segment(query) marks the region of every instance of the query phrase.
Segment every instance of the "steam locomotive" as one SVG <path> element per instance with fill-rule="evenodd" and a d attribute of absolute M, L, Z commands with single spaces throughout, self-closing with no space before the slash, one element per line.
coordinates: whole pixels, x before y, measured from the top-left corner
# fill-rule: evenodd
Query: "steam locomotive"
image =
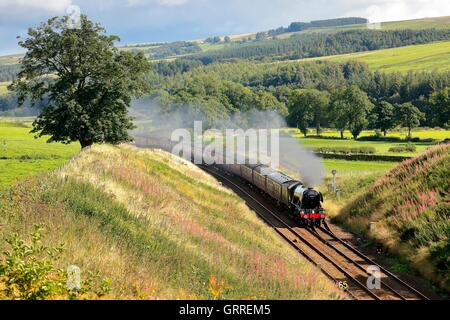
<path fill-rule="evenodd" d="M 324 200 L 322 194 L 312 188 L 306 187 L 303 183 L 288 176 L 267 166 L 259 164 L 254 165 L 252 164 L 224 164 L 220 165 L 216 165 L 218 168 L 231 173 L 245 180 L 252 185 L 256 187 L 273 200 L 281 207 L 286 210 L 292 218 L 299 222 L 302 226 L 309 227 L 320 226 L 325 223 L 326 213 L 322 206 Z"/>
<path fill-rule="evenodd" d="M 216 164 L 215 166 L 220 169 L 240 177 L 263 192 L 266 195 L 273 200 L 301 225 L 307 227 L 311 227 L 325 225 L 326 211 L 322 208 L 323 198 L 321 193 L 286 175 L 267 166 L 259 164 Z M 170 151 L 174 144 L 166 139 L 154 139 L 146 137 L 135 137 L 135 143 L 138 147 L 151 148 L 158 148 Z"/>

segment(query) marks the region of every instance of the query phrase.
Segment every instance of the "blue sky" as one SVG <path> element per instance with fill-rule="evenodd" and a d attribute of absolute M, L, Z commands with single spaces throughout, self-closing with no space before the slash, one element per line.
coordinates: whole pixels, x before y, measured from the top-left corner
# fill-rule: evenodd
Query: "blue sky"
<path fill-rule="evenodd" d="M 286 25 L 293 21 L 306 21 L 338 17 L 359 16 L 368 18 L 373 22 L 450 15 L 450 0 L 316 0 L 312 1 L 300 0 L 105 0 L 0 0 L 0 55 L 21 52 L 17 45 L 16 35 L 25 35 L 28 27 L 35 26 L 41 21 L 56 15 L 64 15 L 69 6 L 78 5 L 82 14 L 86 14 L 93 20 L 99 22 L 106 28 L 108 33 L 119 35 L 124 43 L 187 40 L 202 38 L 207 36 L 232 34 L 259 31 Z"/>

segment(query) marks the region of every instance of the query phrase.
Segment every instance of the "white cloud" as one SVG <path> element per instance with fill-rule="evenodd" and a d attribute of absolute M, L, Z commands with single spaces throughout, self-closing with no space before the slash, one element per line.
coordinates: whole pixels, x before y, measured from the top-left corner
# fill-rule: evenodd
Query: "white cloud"
<path fill-rule="evenodd" d="M 59 12 L 63 12 L 68 6 L 72 4 L 72 0 L 0 0 L 0 10 L 6 10 L 3 12 L 14 12 L 30 10 L 38 10 L 56 13 Z"/>
<path fill-rule="evenodd" d="M 155 0 L 151 1 L 141 0 L 128 0 L 128 5 L 131 6 L 147 5 L 151 4 L 155 4 L 155 3 L 162 6 L 177 6 L 182 5 L 188 2 L 188 0 Z"/>
<path fill-rule="evenodd" d="M 450 15 L 450 1 L 446 0 L 357 0 L 342 0 L 340 1 L 349 7 L 349 14 L 356 15 L 361 15 L 368 18 L 373 22 L 402 20 L 413 19 L 427 17 L 433 17 Z"/>

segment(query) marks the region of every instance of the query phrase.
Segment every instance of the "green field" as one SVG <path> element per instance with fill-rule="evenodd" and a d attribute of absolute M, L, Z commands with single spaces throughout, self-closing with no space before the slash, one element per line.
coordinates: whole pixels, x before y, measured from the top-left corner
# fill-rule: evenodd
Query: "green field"
<path fill-rule="evenodd" d="M 0 95 L 6 94 L 8 91 L 7 86 L 11 83 L 9 82 L 0 82 Z"/>
<path fill-rule="evenodd" d="M 372 70 L 377 70 L 387 72 L 400 72 L 433 70 L 444 71 L 450 70 L 450 42 L 439 42 L 435 43 L 411 46 L 365 52 L 308 59 L 299 60 L 301 61 L 322 60 L 341 62 L 353 60 L 367 63 Z"/>
<path fill-rule="evenodd" d="M 0 119 L 0 189 L 9 185 L 18 178 L 36 174 L 53 170 L 64 163 L 80 150 L 78 144 L 65 145 L 58 143 L 47 144 L 45 138 L 35 139 L 33 134 L 28 133 L 31 131 L 29 119 L 22 120 L 16 122 L 11 119 Z"/>
<path fill-rule="evenodd" d="M 398 164 L 395 162 L 373 161 L 349 161 L 345 160 L 325 159 L 324 162 L 327 174 L 330 178 L 332 170 L 337 170 L 339 176 L 353 177 L 370 175 L 375 174 L 379 174 L 381 175 Z"/>
<path fill-rule="evenodd" d="M 415 145 L 417 149 L 416 152 L 410 152 L 396 153 L 388 152 L 390 148 L 406 144 L 406 142 L 365 141 L 356 141 L 351 139 L 351 135 L 349 132 L 345 132 L 345 140 L 341 140 L 337 137 L 341 136 L 337 131 L 327 130 L 322 133 L 322 136 L 332 137 L 336 137 L 336 139 L 305 138 L 301 133 L 294 134 L 297 137 L 302 145 L 309 149 L 313 150 L 317 148 L 326 147 L 374 147 L 376 150 L 376 155 L 407 156 L 415 156 L 432 146 L 436 144 L 436 142 L 412 142 L 411 144 Z M 450 130 L 419 130 L 413 132 L 413 136 L 422 139 L 434 139 L 437 141 L 450 138 Z M 406 131 L 398 131 L 389 133 L 388 133 L 387 137 L 395 137 L 406 138 Z M 369 136 L 373 136 L 373 131 L 363 131 L 360 137 Z"/>

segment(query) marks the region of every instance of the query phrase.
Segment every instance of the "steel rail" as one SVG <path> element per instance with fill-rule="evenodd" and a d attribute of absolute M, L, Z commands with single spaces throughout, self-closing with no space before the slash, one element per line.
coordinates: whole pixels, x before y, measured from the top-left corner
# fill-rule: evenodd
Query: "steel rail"
<path fill-rule="evenodd" d="M 411 286 L 394 274 L 371 259 L 349 244 L 345 241 L 341 239 L 332 232 L 321 227 L 319 227 L 320 230 L 327 234 L 335 240 L 339 242 L 358 256 L 366 261 L 366 262 L 378 267 L 382 272 L 389 276 L 420 297 L 425 300 L 431 300 L 429 298 L 419 291 Z"/>
<path fill-rule="evenodd" d="M 237 184 L 223 175 L 204 166 L 201 166 L 204 170 L 214 175 L 219 177 L 231 184 L 247 197 L 257 204 L 284 226 L 288 230 L 293 234 L 323 259 L 329 263 L 343 274 L 349 279 L 356 284 L 371 297 L 376 300 L 382 300 L 379 296 L 374 293 L 362 283 L 354 277 L 344 269 L 329 258 L 318 249 L 309 243 L 303 236 L 299 234 L 294 230 L 277 215 L 272 212 L 272 211 Z M 259 215 L 276 230 L 276 228 L 266 217 L 256 210 L 254 211 Z M 319 266 L 321 265 L 318 262 L 313 263 Z M 289 243 L 293 241 L 288 239 Z M 286 238 L 284 235 L 283 237 L 285 240 Z M 325 273 L 327 272 L 321 268 Z"/>

